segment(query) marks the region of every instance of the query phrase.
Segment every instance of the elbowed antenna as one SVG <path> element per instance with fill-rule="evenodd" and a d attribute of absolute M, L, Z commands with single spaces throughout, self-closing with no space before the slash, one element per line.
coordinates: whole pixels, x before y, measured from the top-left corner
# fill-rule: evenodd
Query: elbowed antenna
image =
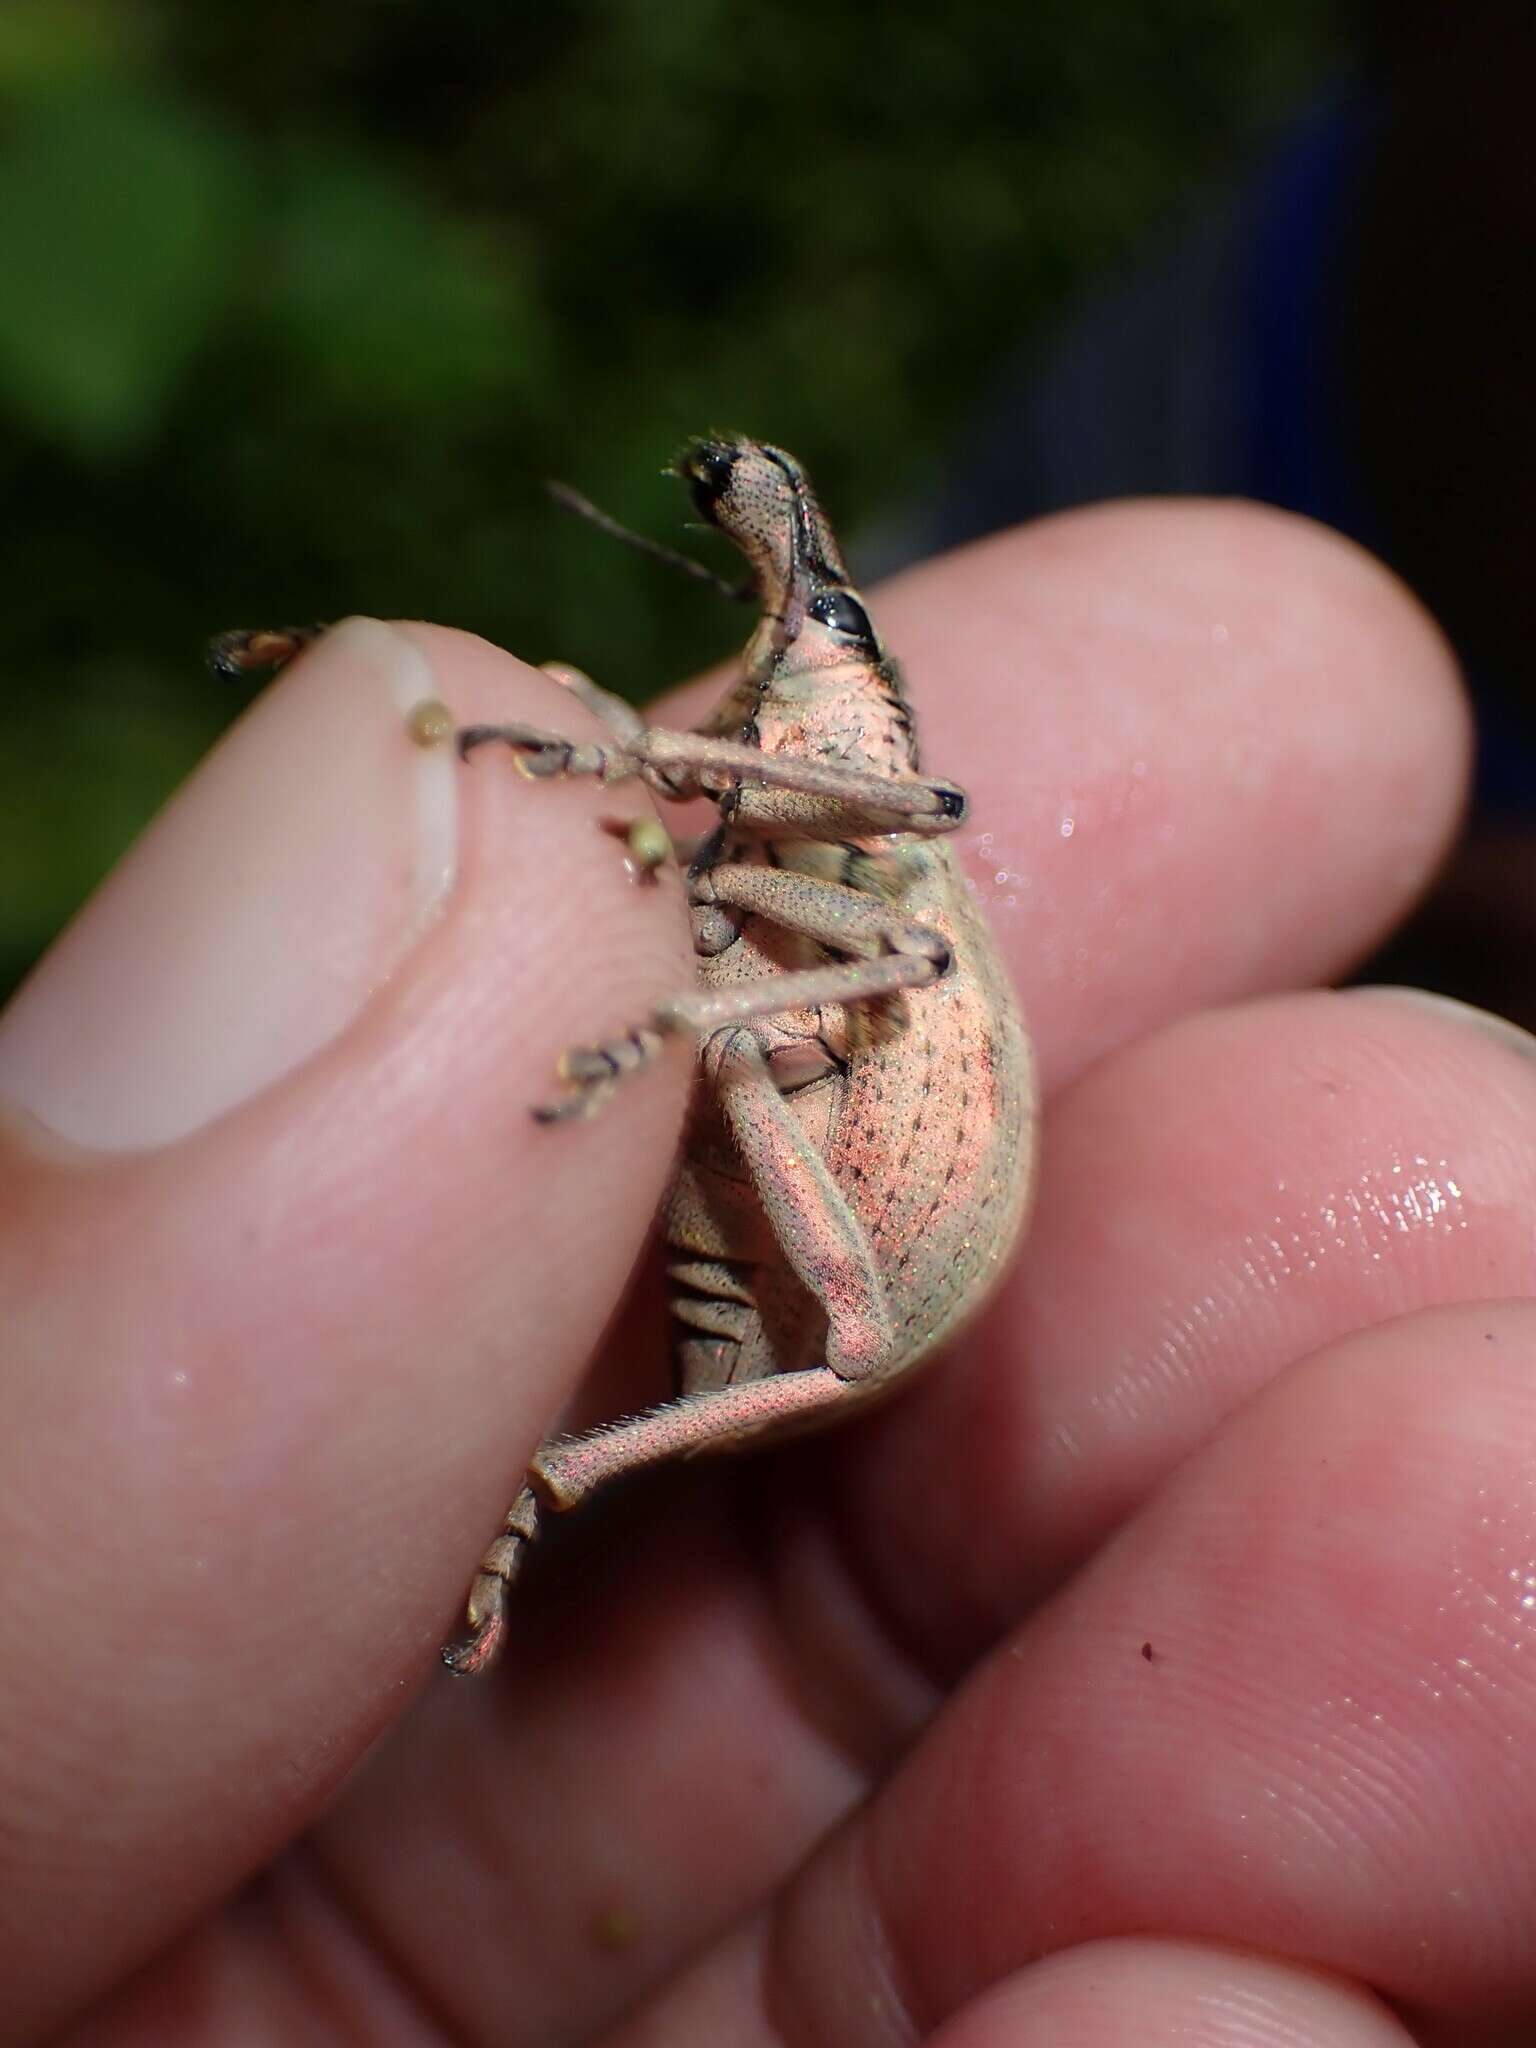
<path fill-rule="evenodd" d="M 756 597 L 755 580 L 733 582 L 691 557 L 624 526 L 571 486 L 550 478 L 544 485 L 548 493 L 562 507 L 639 552 L 710 586 L 733 602 L 750 602 Z"/>

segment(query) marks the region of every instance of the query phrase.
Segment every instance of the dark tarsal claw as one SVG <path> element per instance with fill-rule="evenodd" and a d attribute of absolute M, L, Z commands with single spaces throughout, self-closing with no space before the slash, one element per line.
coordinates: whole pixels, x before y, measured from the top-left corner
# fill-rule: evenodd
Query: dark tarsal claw
<path fill-rule="evenodd" d="M 498 1656 L 505 1630 L 504 1618 L 499 1615 L 483 1625 L 473 1636 L 463 1643 L 447 1645 L 441 1651 L 442 1663 L 454 1675 L 460 1677 L 476 1677 L 489 1668 Z"/>
<path fill-rule="evenodd" d="M 482 725 L 463 726 L 455 735 L 456 750 L 461 760 L 467 760 L 472 750 L 502 736 L 500 729 L 492 725 Z"/>
<path fill-rule="evenodd" d="M 500 742 L 510 749 L 520 772 L 534 779 L 554 778 L 570 770 L 575 750 L 569 742 L 515 725 L 479 724 L 461 728 L 456 735 L 456 748 L 461 760 L 467 760 L 472 750 L 484 745 Z"/>
<path fill-rule="evenodd" d="M 494 1663 L 500 1652 L 506 1631 L 506 1588 L 504 1580 L 482 1576 L 476 1580 L 479 1613 L 469 1637 L 463 1641 L 444 1646 L 440 1653 L 443 1664 L 454 1676 L 473 1677 L 480 1675 Z"/>

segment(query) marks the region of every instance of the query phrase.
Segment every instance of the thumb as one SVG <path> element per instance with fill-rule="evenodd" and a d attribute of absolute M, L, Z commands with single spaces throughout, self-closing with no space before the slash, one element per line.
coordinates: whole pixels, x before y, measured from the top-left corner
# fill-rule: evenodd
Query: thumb
<path fill-rule="evenodd" d="M 630 1025 L 691 972 L 677 882 L 638 890 L 599 820 L 644 806 L 634 792 L 530 785 L 493 751 L 469 761 L 411 742 L 406 713 L 440 697 L 458 722 L 514 717 L 584 737 L 594 722 L 557 684 L 464 634 L 354 619 L 297 662 L 201 767 L 0 1018 L 0 1204 L 6 1219 L 0 1274 L 0 1794 L 10 1852 L 0 1866 L 0 1971 L 17 2026 L 32 2028 L 119 1974 L 301 1824 L 419 1678 L 534 1443 L 581 1368 L 623 1284 L 665 1180 L 688 1070 L 682 1049 L 593 1123 L 540 1128 L 528 1117 L 563 1046 Z"/>

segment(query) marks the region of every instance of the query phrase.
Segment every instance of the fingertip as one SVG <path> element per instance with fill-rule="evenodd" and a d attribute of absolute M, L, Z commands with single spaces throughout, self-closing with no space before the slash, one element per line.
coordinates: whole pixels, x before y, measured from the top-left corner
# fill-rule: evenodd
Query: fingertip
<path fill-rule="evenodd" d="M 931 2010 L 947 2010 L 1070 1929 L 1079 1939 L 1124 1929 L 1253 1945 L 1364 1980 L 1410 2008 L 1438 2014 L 1523 2010 L 1531 1989 L 1525 1907 L 1532 1819 L 1529 1789 L 1508 1767 L 1530 1718 L 1536 1497 L 1531 1472 L 1536 1305 L 1527 1300 L 1429 1309 L 1344 1338 L 1286 1374 L 1198 1451 L 1064 1592 L 973 1671 L 930 1737 L 868 1812 L 865 1834 L 804 1887 L 806 1950 L 825 1964 L 815 1927 L 832 1921 L 825 1894 L 852 1873 L 874 1872 L 883 1931 Z"/>
<path fill-rule="evenodd" d="M 1048 2039 L 1055 2048 L 1124 2048 L 1124 2044 L 1165 2038 L 1196 2048 L 1350 2048 L 1413 2048 L 1408 2032 L 1367 1990 L 1287 1961 L 1214 1944 L 1122 1938 L 1088 1942 L 1057 1951 L 1000 1984 L 946 2023 L 931 2037 L 930 2048 L 1024 2048 L 1024 2044 Z"/>

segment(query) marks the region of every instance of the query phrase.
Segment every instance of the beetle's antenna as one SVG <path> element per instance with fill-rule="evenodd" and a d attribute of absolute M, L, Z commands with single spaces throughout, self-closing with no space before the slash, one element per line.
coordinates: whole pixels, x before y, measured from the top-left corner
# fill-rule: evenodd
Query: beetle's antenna
<path fill-rule="evenodd" d="M 607 514 L 574 488 L 557 480 L 547 480 L 545 487 L 551 497 L 565 509 L 574 513 L 600 530 L 653 559 L 707 584 L 734 602 L 752 601 L 756 595 L 756 581 L 733 582 L 691 557 L 626 527 Z"/>

